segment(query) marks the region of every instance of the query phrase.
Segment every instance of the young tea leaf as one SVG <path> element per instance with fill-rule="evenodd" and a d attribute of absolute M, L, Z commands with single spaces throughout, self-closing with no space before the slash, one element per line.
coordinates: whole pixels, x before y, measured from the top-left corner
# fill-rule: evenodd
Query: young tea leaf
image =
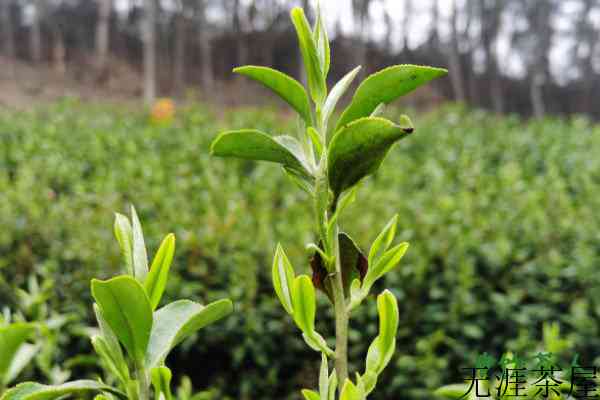
<path fill-rule="evenodd" d="M 134 276 L 133 261 L 133 243 L 132 228 L 128 218 L 124 215 L 117 213 L 115 214 L 114 233 L 119 245 L 129 274 Z"/>
<path fill-rule="evenodd" d="M 132 358 L 138 362 L 143 362 L 153 323 L 152 318 L 152 309 L 147 294 L 139 282 L 130 276 L 119 276 L 106 281 L 93 279 L 91 283 L 92 295 L 100 307 L 100 312 L 105 320 Z"/>
<path fill-rule="evenodd" d="M 158 305 L 162 297 L 167 281 L 170 267 L 173 259 L 175 247 L 175 236 L 172 234 L 168 234 L 161 244 L 155 256 L 148 274 L 144 283 L 144 287 L 149 297 L 153 311 Z"/>
<path fill-rule="evenodd" d="M 376 259 L 380 252 L 385 252 L 389 247 L 395 236 L 397 226 L 398 218 L 398 214 L 396 214 L 386 225 L 377 237 L 373 243 L 369 252 L 368 260 L 370 265 L 374 265 Z"/>
<path fill-rule="evenodd" d="M 398 65 L 387 68 L 372 75 L 365 79 L 358 88 L 350 104 L 345 110 L 337 123 L 335 130 L 336 132 L 344 126 L 354 121 L 364 117 L 368 117 L 380 104 L 388 104 L 400 97 L 410 92 L 420 86 L 436 78 L 443 76 L 447 74 L 447 70 L 440 68 L 435 68 L 426 66 L 408 65 Z"/>
<path fill-rule="evenodd" d="M 316 303 L 315 290 L 310 278 L 305 275 L 300 275 L 294 279 L 293 286 L 293 308 L 294 312 L 293 316 L 296 323 L 299 328 L 308 335 L 312 334 L 314 331 L 314 325 L 316 309 Z"/>
<path fill-rule="evenodd" d="M 297 81 L 291 77 L 281 72 L 268 67 L 254 66 L 244 66 L 233 69 L 233 72 L 246 76 L 259 82 L 273 91 L 298 112 L 307 125 L 312 125 L 312 117 L 309 99 L 304 87 Z"/>
<path fill-rule="evenodd" d="M 109 393 L 123 400 L 127 400 L 127 396 L 118 390 L 109 386 L 93 380 L 79 380 L 57 385 L 45 385 L 33 382 L 28 382 L 22 383 L 6 391 L 0 398 L 0 400 L 51 400 L 78 395 L 83 399 L 87 393 L 102 392 Z"/>
<path fill-rule="evenodd" d="M 148 272 L 148 259 L 141 224 L 134 206 L 131 206 L 132 232 L 132 240 L 133 252 L 132 256 L 134 275 L 139 282 L 143 283 Z"/>
<path fill-rule="evenodd" d="M 404 137 L 412 133 L 412 129 L 395 124 L 385 119 L 370 117 L 357 120 L 346 126 L 335 134 L 331 142 L 328 152 L 328 172 L 330 186 L 336 198 L 345 190 L 352 187 L 365 177 L 376 172 L 393 144 Z"/>
<path fill-rule="evenodd" d="M 364 400 L 364 393 L 361 393 L 360 389 L 356 386 L 348 379 L 344 383 L 340 396 L 340 400 Z"/>
<path fill-rule="evenodd" d="M 322 111 L 322 115 L 323 125 L 326 126 L 338 103 L 341 98 L 347 91 L 356 77 L 362 67 L 359 66 L 354 69 L 348 73 L 333 87 L 326 100 Z"/>
<path fill-rule="evenodd" d="M 172 400 L 171 385 L 172 374 L 170 369 L 165 366 L 159 366 L 151 370 L 151 380 L 156 394 L 155 399 L 161 398 L 161 394 L 165 400 Z"/>
<path fill-rule="evenodd" d="M 321 399 L 318 393 L 314 391 L 308 389 L 304 389 L 301 391 L 304 398 L 306 400 L 319 400 Z"/>
<path fill-rule="evenodd" d="M 280 244 L 278 244 L 274 258 L 272 269 L 272 278 L 275 291 L 281 303 L 286 311 L 291 315 L 294 313 L 292 299 L 292 287 L 295 276 L 293 268 Z"/>
<path fill-rule="evenodd" d="M 20 349 L 34 333 L 36 329 L 36 325 L 31 323 L 14 323 L 0 327 L 0 383 L 3 385 L 8 384 L 16 374 L 10 370 L 17 367 L 12 367 L 14 360 Z"/>

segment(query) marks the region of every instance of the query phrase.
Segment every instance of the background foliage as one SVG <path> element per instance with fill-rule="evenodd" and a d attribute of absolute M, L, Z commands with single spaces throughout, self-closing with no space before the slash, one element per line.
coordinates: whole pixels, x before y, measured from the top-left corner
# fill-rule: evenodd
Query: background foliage
<path fill-rule="evenodd" d="M 281 241 L 297 271 L 308 271 L 308 255 L 299 244 L 311 241 L 312 216 L 309 202 L 278 170 L 249 162 L 208 158 L 208 144 L 221 127 L 238 128 L 249 125 L 277 135 L 279 127 L 295 123 L 270 109 L 240 109 L 220 115 L 198 104 L 181 109 L 173 123 L 150 123 L 145 113 L 69 101 L 27 113 L 2 112 L 0 120 L 0 304 L 16 309 L 25 307 L 13 288 L 27 288 L 27 277 L 34 274 L 51 286 L 44 299 L 50 308 L 70 317 L 58 340 L 61 351 L 51 357 L 57 365 L 73 369 L 73 375 L 96 375 L 99 370 L 86 357 L 70 358 L 81 350 L 91 353 L 91 346 L 76 333 L 93 322 L 88 288 L 91 276 L 110 277 L 122 266 L 112 231 L 113 211 L 124 211 L 134 201 L 143 224 L 148 247 L 154 253 L 164 232 L 172 231 L 178 236 L 174 272 L 166 293 L 207 303 L 222 297 L 231 297 L 237 307 L 233 315 L 201 332 L 197 340 L 187 342 L 169 358 L 178 382 L 184 373 L 190 376 L 196 389 L 214 388 L 217 398 L 256 399 L 296 398 L 300 386 L 316 386 L 311 373 L 320 361 L 295 332 L 272 292 L 269 269 L 276 241 Z M 516 116 L 501 117 L 449 105 L 436 112 L 413 117 L 417 134 L 397 145 L 386 160 L 387 165 L 357 193 L 366 206 L 351 206 L 341 225 L 365 247 L 393 213 L 400 213 L 398 238 L 412 243 L 398 270 L 379 285 L 391 288 L 399 300 L 401 318 L 397 354 L 383 374 L 380 388 L 372 399 L 394 398 L 425 399 L 440 385 L 461 380 L 461 367 L 473 366 L 477 351 L 499 356 L 505 350 L 528 354 L 538 349 L 544 322 L 559 322 L 571 355 L 578 351 L 589 364 L 600 362 L 598 328 L 600 305 L 595 295 L 600 285 L 595 269 L 600 265 L 600 195 L 600 158 L 600 129 L 582 118 L 523 121 Z M 361 359 L 378 328 L 374 307 L 363 307 L 350 329 L 350 359 Z M 47 381 L 39 365 L 26 372 Z M 333 337 L 327 323 L 317 329 Z"/>

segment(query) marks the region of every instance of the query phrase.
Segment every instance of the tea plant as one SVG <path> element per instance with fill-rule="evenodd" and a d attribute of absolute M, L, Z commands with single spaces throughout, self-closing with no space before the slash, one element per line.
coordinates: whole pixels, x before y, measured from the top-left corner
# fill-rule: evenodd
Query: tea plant
<path fill-rule="evenodd" d="M 232 311 L 232 302 L 227 299 L 219 300 L 205 306 L 189 300 L 178 300 L 158 308 L 166 286 L 175 248 L 175 235 L 169 234 L 163 240 L 149 268 L 146 248 L 141 225 L 134 208 L 131 207 L 131 221 L 125 215 L 117 214 L 114 227 L 126 267 L 126 273 L 108 280 L 92 279 L 91 292 L 95 301 L 94 310 L 99 327 L 98 333 L 91 336 L 91 342 L 109 377 L 117 385 L 109 385 L 101 381 L 79 380 L 57 385 L 45 385 L 33 382 L 25 382 L 7 391 L 0 400 L 48 400 L 87 392 L 98 393 L 97 400 L 107 400 L 117 398 L 136 400 L 147 400 L 151 398 L 151 385 L 154 390 L 154 399 L 172 400 L 170 387 L 171 371 L 165 364 L 166 357 L 175 346 L 203 327 L 224 317 Z M 15 376 L 21 366 L 31 355 L 31 345 L 24 343 L 32 334 L 35 327 L 30 324 L 13 324 L 6 328 L 0 327 L 0 380 L 6 382 Z"/>
<path fill-rule="evenodd" d="M 245 66 L 233 71 L 255 80 L 274 91 L 300 115 L 297 137 L 287 135 L 273 137 L 254 128 L 222 132 L 211 145 L 211 154 L 218 156 L 267 161 L 281 164 L 285 172 L 298 186 L 309 194 L 313 202 L 319 241 L 306 246 L 311 253 L 312 280 L 307 274 L 297 276 L 282 247 L 278 245 L 275 253 L 272 272 L 275 291 L 284 308 L 293 318 L 308 346 L 322 354 L 322 361 L 318 392 L 306 389 L 301 392 L 307 400 L 334 400 L 340 383 L 339 397 L 344 400 L 362 400 L 375 388 L 378 376 L 389 362 L 395 350 L 395 338 L 399 320 L 397 300 L 388 289 L 376 297 L 379 315 L 379 333 L 369 348 L 364 372 L 356 374 L 356 382 L 349 379 L 347 354 L 348 328 L 351 313 L 368 295 L 374 283 L 398 264 L 408 247 L 407 243 L 393 244 L 398 216 L 394 216 L 375 239 L 367 256 L 363 255 L 352 238 L 339 227 L 340 215 L 355 198 L 356 187 L 362 179 L 376 172 L 393 144 L 413 133 L 413 125 L 404 114 L 396 123 L 379 116 L 385 105 L 433 79 L 447 74 L 444 69 L 412 65 L 392 66 L 368 77 L 357 89 L 349 105 L 336 121 L 332 123 L 337 103 L 351 85 L 359 71 L 360 66 L 350 72 L 328 92 L 326 82 L 331 60 L 329 43 L 323 19 L 319 11 L 315 25 L 311 29 L 302 9 L 294 8 L 291 13 L 307 75 L 308 93 L 302 85 L 288 75 L 267 67 Z M 316 306 L 315 287 L 324 292 L 333 304 L 335 315 L 336 341 L 335 352 L 315 329 Z M 334 371 L 329 370 L 329 357 L 335 360 Z"/>

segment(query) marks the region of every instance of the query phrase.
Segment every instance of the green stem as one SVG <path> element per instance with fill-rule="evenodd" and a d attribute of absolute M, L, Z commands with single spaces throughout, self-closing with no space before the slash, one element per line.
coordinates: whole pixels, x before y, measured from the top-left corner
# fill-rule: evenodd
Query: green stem
<path fill-rule="evenodd" d="M 341 267 L 338 229 L 336 226 L 334 239 L 335 263 L 335 273 L 332 285 L 334 301 L 336 328 L 336 353 L 335 366 L 340 389 L 348 377 L 348 337 L 349 315 L 346 305 L 343 289 L 343 284 Z"/>
<path fill-rule="evenodd" d="M 148 378 L 145 367 L 143 365 L 139 365 L 136 369 L 136 375 L 138 386 L 138 396 L 139 396 L 138 400 L 150 400 L 150 390 Z"/>

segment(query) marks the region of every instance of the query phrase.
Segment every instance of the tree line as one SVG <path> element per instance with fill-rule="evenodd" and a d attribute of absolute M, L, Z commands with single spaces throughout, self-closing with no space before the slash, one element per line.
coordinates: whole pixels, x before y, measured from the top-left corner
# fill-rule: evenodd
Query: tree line
<path fill-rule="evenodd" d="M 499 113 L 510 112 L 538 116 L 550 113 L 586 113 L 596 118 L 600 117 L 600 100 L 594 93 L 600 86 L 600 2 L 593 0 L 396 0 L 392 8 L 390 0 L 345 0 L 338 3 L 351 11 L 352 21 L 330 20 L 332 47 L 338 61 L 332 66 L 331 80 L 338 79 L 356 64 L 363 64 L 363 75 L 384 66 L 403 62 L 447 66 L 451 77 L 437 85 L 437 90 L 447 98 L 491 109 Z M 301 72 L 300 58 L 292 44 L 296 37 L 288 21 L 288 11 L 293 5 L 312 6 L 308 0 L 3 0 L 0 4 L 0 33 L 3 54 L 7 57 L 38 65 L 49 65 L 65 74 L 77 76 L 93 74 L 95 83 L 102 85 L 110 78 L 114 62 L 126 63 L 141 73 L 144 100 L 149 103 L 158 95 L 179 95 L 189 87 L 200 87 L 202 92 L 210 93 L 216 83 L 231 79 L 231 68 L 237 65 L 256 64 L 273 66 L 298 77 Z M 342 29 L 350 21 L 352 29 Z M 410 40 L 416 33 L 420 41 Z"/>

